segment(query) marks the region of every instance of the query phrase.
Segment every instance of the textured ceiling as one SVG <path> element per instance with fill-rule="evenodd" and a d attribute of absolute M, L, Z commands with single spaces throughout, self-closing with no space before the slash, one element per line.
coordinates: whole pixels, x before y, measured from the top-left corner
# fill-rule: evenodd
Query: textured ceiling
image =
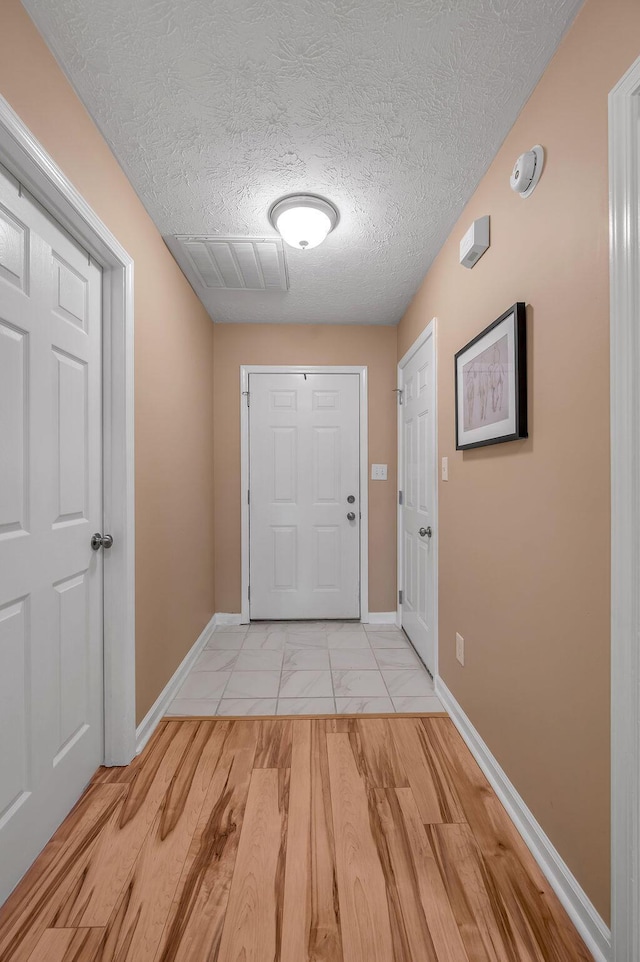
<path fill-rule="evenodd" d="M 287 248 L 289 292 L 197 291 L 215 321 L 397 323 L 435 255 L 543 71 L 582 0 L 116 0 L 22 0 L 113 149 L 168 244 L 173 234 L 271 235 L 267 209 L 281 195 L 296 191 L 324 194 L 340 208 L 340 224 L 320 248 L 303 252 Z"/>

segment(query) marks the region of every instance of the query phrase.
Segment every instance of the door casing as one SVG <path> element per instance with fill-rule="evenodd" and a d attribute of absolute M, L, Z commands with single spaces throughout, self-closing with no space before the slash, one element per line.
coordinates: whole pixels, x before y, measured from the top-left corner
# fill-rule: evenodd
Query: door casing
<path fill-rule="evenodd" d="M 104 560 L 104 765 L 127 765 L 135 755 L 135 600 L 134 427 L 133 261 L 6 101 L 0 95 L 0 161 L 18 181 L 81 245 L 103 270 L 102 320 L 103 324 L 103 494 L 104 530 L 114 535 L 114 543 Z"/>
<path fill-rule="evenodd" d="M 359 375 L 360 423 L 360 510 L 361 514 L 360 535 L 360 619 L 364 624 L 369 622 L 368 576 L 368 366 L 241 365 L 240 371 L 241 454 L 241 624 L 247 624 L 250 620 L 249 591 L 249 524 L 250 514 L 248 501 L 250 452 L 249 443 L 249 416 L 248 395 L 250 374 L 355 374 Z"/>
<path fill-rule="evenodd" d="M 434 428 L 432 479 L 434 494 L 434 533 L 433 537 L 434 559 L 434 589 L 433 593 L 434 603 L 433 625 L 434 633 L 434 654 L 433 677 L 438 676 L 438 580 L 439 562 L 438 558 L 439 540 L 438 489 L 438 427 L 437 404 L 437 351 L 436 330 L 437 324 L 435 316 L 406 352 L 398 364 L 397 373 L 397 388 L 400 393 L 404 390 L 404 370 L 408 363 L 418 350 L 432 338 L 433 348 L 433 368 L 434 374 L 432 390 L 432 399 Z M 403 536 L 403 508 L 398 495 L 397 504 L 397 576 L 398 596 L 396 622 L 398 628 L 402 628 L 402 606 L 399 600 L 404 581 L 402 540 Z M 402 405 L 398 401 L 397 428 L 397 437 L 398 449 L 397 462 L 398 492 L 404 491 L 403 462 L 403 438 Z M 403 394 L 396 394 L 400 399 Z"/>
<path fill-rule="evenodd" d="M 640 504 L 638 500 L 638 467 L 640 463 L 640 385 L 637 378 L 640 365 L 640 230 L 638 212 L 640 208 L 640 57 L 609 94 L 610 267 L 611 399 L 611 768 L 612 847 L 611 852 L 611 937 L 613 962 L 635 962 L 640 956 L 640 644 L 640 609 L 637 586 L 640 579 Z"/>

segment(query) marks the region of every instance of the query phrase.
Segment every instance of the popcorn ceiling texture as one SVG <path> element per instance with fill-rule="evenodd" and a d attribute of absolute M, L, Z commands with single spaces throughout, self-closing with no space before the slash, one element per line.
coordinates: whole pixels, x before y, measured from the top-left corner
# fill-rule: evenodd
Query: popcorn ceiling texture
<path fill-rule="evenodd" d="M 299 190 L 327 195 L 340 209 L 340 224 L 321 247 L 304 253 L 287 248 L 290 292 L 197 292 L 216 321 L 397 324 L 425 273 L 543 71 L 582 0 L 180 0 L 22 0 L 115 153 L 162 234 L 269 235 L 268 208 L 279 196 Z"/>

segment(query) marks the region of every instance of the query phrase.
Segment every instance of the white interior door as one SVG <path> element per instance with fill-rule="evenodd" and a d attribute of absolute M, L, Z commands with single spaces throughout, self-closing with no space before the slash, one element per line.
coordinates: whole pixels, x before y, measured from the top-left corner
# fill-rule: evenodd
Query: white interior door
<path fill-rule="evenodd" d="M 427 668 L 433 673 L 435 666 L 435 477 L 435 382 L 433 336 L 430 336 L 411 357 L 403 369 L 403 402 L 401 407 L 403 502 L 401 512 L 402 576 L 402 625 Z"/>
<path fill-rule="evenodd" d="M 101 272 L 61 228 L 0 167 L 0 901 L 4 900 L 80 795 L 103 756 L 102 551 L 92 551 L 90 538 L 102 525 L 101 346 Z"/>
<path fill-rule="evenodd" d="M 360 617 L 359 579 L 360 529 L 359 414 L 359 376 L 355 374 L 249 374 L 250 519 L 250 616 L 254 619 L 350 619 Z"/>

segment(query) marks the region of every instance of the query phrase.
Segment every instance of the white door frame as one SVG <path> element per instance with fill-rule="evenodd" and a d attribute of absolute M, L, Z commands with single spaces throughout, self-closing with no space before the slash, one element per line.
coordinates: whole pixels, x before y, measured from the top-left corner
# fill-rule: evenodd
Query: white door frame
<path fill-rule="evenodd" d="M 636 962 L 640 957 L 640 500 L 640 382 L 640 233 L 638 226 L 640 203 L 640 62 L 639 58 L 609 94 L 609 122 L 611 341 L 611 480 L 612 484 L 611 569 L 612 817 L 612 957 L 615 962 Z"/>
<path fill-rule="evenodd" d="M 248 494 L 249 488 L 249 408 L 247 403 L 250 374 L 355 374 L 359 375 L 360 418 L 360 511 L 361 515 L 360 532 L 360 619 L 364 624 L 369 622 L 368 580 L 368 366 L 241 365 L 240 369 L 241 449 L 241 555 L 242 559 L 241 588 L 241 623 L 246 624 L 250 622 L 249 585 L 249 563 L 250 559 Z"/>
<path fill-rule="evenodd" d="M 433 539 L 434 561 L 434 620 L 433 624 L 434 634 L 434 653 L 433 678 L 438 675 L 438 590 L 439 558 L 438 553 L 439 541 L 438 488 L 438 430 L 437 407 L 437 342 L 436 337 L 437 319 L 434 317 L 402 357 L 397 368 L 397 390 L 404 392 L 404 369 L 413 356 L 429 339 L 433 337 L 433 370 L 434 374 L 432 388 L 433 428 L 433 472 L 434 508 L 434 535 Z M 396 620 L 397 627 L 402 628 L 402 606 L 399 600 L 404 581 L 403 562 L 403 508 L 398 495 L 397 502 L 397 578 L 398 598 Z M 397 463 L 398 492 L 404 491 L 403 462 L 403 435 L 402 404 L 398 402 L 397 425 L 397 442 L 398 446 Z M 401 392 L 397 398 L 404 397 Z"/>
<path fill-rule="evenodd" d="M 0 161 L 20 183 L 81 245 L 103 270 L 103 490 L 105 531 L 114 535 L 114 544 L 104 557 L 104 764 L 125 765 L 135 756 L 135 605 L 134 504 L 133 261 L 16 114 L 4 98 L 0 97 Z"/>

